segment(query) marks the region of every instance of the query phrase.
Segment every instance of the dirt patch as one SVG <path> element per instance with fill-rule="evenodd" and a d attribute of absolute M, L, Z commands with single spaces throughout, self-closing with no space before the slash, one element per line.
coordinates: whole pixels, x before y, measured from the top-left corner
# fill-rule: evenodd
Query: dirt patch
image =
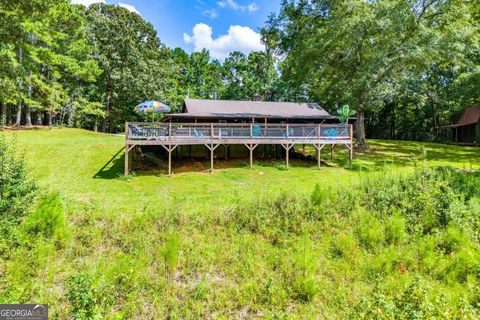
<path fill-rule="evenodd" d="M 0 127 L 0 131 L 12 131 L 29 130 L 50 129 L 52 128 L 48 126 L 35 125 L 31 125 L 33 126 L 6 126 Z"/>

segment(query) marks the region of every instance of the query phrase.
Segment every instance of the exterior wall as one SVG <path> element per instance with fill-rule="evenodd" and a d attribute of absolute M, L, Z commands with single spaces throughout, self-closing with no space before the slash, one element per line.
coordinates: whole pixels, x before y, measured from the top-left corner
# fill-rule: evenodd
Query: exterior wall
<path fill-rule="evenodd" d="M 480 146 L 480 123 L 479 121 L 476 125 L 476 141 L 475 141 L 477 146 Z"/>
<path fill-rule="evenodd" d="M 462 143 L 473 143 L 478 142 L 478 129 L 479 125 L 478 123 L 476 124 L 461 126 L 453 129 L 454 138 L 456 134 L 455 130 L 458 130 L 457 142 Z"/>

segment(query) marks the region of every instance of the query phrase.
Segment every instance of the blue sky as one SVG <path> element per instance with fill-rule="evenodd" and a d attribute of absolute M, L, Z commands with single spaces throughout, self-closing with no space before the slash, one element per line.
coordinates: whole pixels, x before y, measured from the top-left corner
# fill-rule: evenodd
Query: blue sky
<path fill-rule="evenodd" d="M 130 10 L 138 13 L 146 20 L 153 24 L 162 42 L 171 47 L 181 47 L 189 52 L 208 48 L 214 58 L 223 59 L 231 51 L 238 50 L 246 53 L 250 51 L 263 49 L 260 43 L 259 30 L 271 12 L 277 12 L 280 7 L 280 0 L 72 0 L 73 3 L 80 3 L 86 5 L 96 2 L 101 2 L 123 6 Z"/>

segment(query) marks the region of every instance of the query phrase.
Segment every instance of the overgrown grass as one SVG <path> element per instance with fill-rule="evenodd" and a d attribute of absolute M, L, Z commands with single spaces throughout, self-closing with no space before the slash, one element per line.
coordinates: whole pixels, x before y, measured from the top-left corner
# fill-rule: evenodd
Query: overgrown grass
<path fill-rule="evenodd" d="M 120 178 L 122 159 L 100 170 L 121 147 L 124 138 L 75 130 L 62 130 L 18 132 L 18 140 L 25 149 L 29 164 L 42 187 L 61 193 L 41 197 L 35 210 L 26 216 L 1 262 L 0 302 L 46 302 L 54 318 L 81 317 L 101 317 L 109 319 L 154 318 L 186 319 L 209 318 L 357 318 L 361 319 L 426 318 L 478 318 L 480 269 L 480 176 L 470 168 L 479 168 L 480 149 L 404 142 L 372 141 L 370 150 L 356 158 L 352 169 L 343 166 L 348 161 L 339 149 L 336 160 L 320 170 L 315 169 L 316 163 L 296 163 L 287 171 L 258 161 L 253 171 L 241 166 L 218 170 L 214 173 L 188 172 L 169 178 L 161 174 L 138 173 L 128 178 Z M 436 165 L 457 167 L 429 170 Z"/>

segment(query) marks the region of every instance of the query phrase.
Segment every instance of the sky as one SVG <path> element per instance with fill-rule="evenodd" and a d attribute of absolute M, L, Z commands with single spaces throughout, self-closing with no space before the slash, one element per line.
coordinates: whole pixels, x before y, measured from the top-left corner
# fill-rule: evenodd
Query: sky
<path fill-rule="evenodd" d="M 252 51 L 262 50 L 263 46 L 260 41 L 260 29 L 264 24 L 270 12 L 278 12 L 281 0 L 70 0 L 74 3 L 87 6 L 96 2 L 100 2 L 119 5 L 140 15 L 154 26 L 161 41 L 169 47 L 180 47 L 188 52 L 199 51 L 205 48 L 210 50 L 211 57 L 222 60 L 232 51 L 238 50 L 247 54 Z"/>

